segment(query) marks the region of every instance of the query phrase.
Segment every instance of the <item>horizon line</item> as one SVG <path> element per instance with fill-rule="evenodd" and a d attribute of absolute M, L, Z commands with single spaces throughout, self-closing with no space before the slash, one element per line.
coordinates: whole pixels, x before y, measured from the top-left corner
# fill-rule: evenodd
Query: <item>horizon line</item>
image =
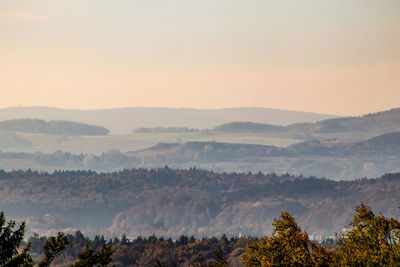
<path fill-rule="evenodd" d="M 115 110 L 132 109 L 136 108 L 149 109 L 163 109 L 188 110 L 211 111 L 225 110 L 236 109 L 261 109 L 281 111 L 293 112 L 315 114 L 332 116 L 336 117 L 355 116 L 359 115 L 342 115 L 327 113 L 309 111 L 295 110 L 289 109 L 268 107 L 256 106 L 236 106 L 232 107 L 212 108 L 183 107 L 154 106 L 130 106 L 116 107 L 94 108 L 73 108 L 50 106 L 45 106 L 35 105 L 27 106 L 17 105 L 19 106 L 14 106 L 0 107 L 0 110 L 10 109 L 27 108 L 43 108 L 64 110 L 75 111 L 88 111 Z M 374 111 L 369 113 L 381 112 L 379 111 Z M 385 111 L 384 109 L 380 111 Z"/>

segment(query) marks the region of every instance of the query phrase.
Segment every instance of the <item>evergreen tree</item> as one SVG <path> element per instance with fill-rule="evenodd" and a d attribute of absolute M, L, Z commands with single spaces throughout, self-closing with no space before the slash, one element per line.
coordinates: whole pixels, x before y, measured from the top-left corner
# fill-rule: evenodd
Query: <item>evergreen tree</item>
<path fill-rule="evenodd" d="M 87 248 L 83 253 L 78 254 L 78 260 L 70 267 L 91 267 L 101 265 L 99 266 L 104 267 L 108 266 L 112 259 L 113 250 L 112 250 L 111 246 L 103 246 L 96 254 L 91 248 Z"/>
<path fill-rule="evenodd" d="M 68 239 L 67 238 L 63 233 L 59 232 L 57 237 L 50 237 L 45 243 L 43 247 L 45 254 L 45 258 L 40 262 L 38 266 L 41 267 L 46 267 L 50 265 L 51 261 L 55 258 L 57 254 L 63 250 L 69 243 Z"/>
<path fill-rule="evenodd" d="M 0 214 L 0 266 L 8 267 L 21 266 L 33 266 L 33 261 L 29 252 L 30 248 L 30 245 L 27 246 L 20 251 L 19 250 L 21 247 L 25 231 L 25 225 L 24 221 L 16 230 L 16 222 L 11 220 L 12 221 L 6 222 L 5 215 L 3 211 Z"/>

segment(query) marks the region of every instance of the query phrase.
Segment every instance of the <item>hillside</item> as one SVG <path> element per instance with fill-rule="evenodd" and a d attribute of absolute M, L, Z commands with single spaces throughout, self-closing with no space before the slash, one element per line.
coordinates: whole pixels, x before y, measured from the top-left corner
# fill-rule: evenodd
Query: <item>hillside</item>
<path fill-rule="evenodd" d="M 238 172 L 255 171 L 282 173 L 289 173 L 318 176 L 334 179 L 344 179 L 375 176 L 383 173 L 400 171 L 400 132 L 392 132 L 363 141 L 355 142 L 338 142 L 334 140 L 301 142 L 285 147 L 244 144 L 221 143 L 215 142 L 191 142 L 180 144 L 162 144 L 146 149 L 126 154 L 141 160 L 141 167 L 148 168 L 167 165 L 179 168 L 189 168 L 193 166 L 198 166 L 205 169 L 212 169 L 216 171 L 224 172 L 229 170 Z"/>
<path fill-rule="evenodd" d="M 287 150 L 293 152 L 296 156 L 307 155 L 330 156 L 340 157 L 345 156 L 353 156 L 362 158 L 366 156 L 370 157 L 387 156 L 400 156 L 400 132 L 393 132 L 371 138 L 367 140 L 358 142 L 337 142 L 333 140 L 323 141 L 308 141 L 295 144 L 288 146 Z"/>
<path fill-rule="evenodd" d="M 358 117 L 348 117 L 327 119 L 316 122 L 304 122 L 283 126 L 264 124 L 249 122 L 233 122 L 220 125 L 214 128 L 214 130 L 232 132 L 230 131 L 247 133 L 245 132 L 272 134 L 277 132 L 286 136 L 296 137 L 301 136 L 308 138 L 312 137 L 316 138 L 326 136 L 332 136 L 332 134 L 336 134 L 351 133 L 357 136 L 362 136 L 366 134 L 373 135 L 383 134 L 400 130 L 400 108 L 374 113 Z"/>
<path fill-rule="evenodd" d="M 400 173 L 388 175 L 378 179 L 366 179 L 351 181 L 336 181 L 298 176 L 255 173 L 217 173 L 193 168 L 188 170 L 176 170 L 166 167 L 152 170 L 139 169 L 125 170 L 113 173 L 98 173 L 87 171 L 59 171 L 51 174 L 28 171 L 10 172 L 0 171 L 0 200 L 2 207 L 10 217 L 28 219 L 28 229 L 42 233 L 49 233 L 66 228 L 72 229 L 77 228 L 93 233 L 99 232 L 109 235 L 126 233 L 129 237 L 149 236 L 154 233 L 158 236 L 178 237 L 183 234 L 200 237 L 225 234 L 236 236 L 240 234 L 256 236 L 270 233 L 272 219 L 278 216 L 281 210 L 286 210 L 293 214 L 301 225 L 310 233 L 331 233 L 342 230 L 353 214 L 353 207 L 363 201 L 377 213 L 381 212 L 387 216 L 398 217 L 399 213 L 397 207 L 400 202 Z"/>
<path fill-rule="evenodd" d="M 254 158 L 273 157 L 291 157 L 314 156 L 332 156 L 336 157 L 349 156 L 358 156 L 356 157 L 368 156 L 372 157 L 377 156 L 400 156 L 400 132 L 392 132 L 363 141 L 357 142 L 338 142 L 333 140 L 321 141 L 316 140 L 297 143 L 284 148 L 280 147 L 248 144 L 239 144 L 212 142 L 191 142 L 180 144 L 159 144 L 151 148 L 129 153 L 129 155 L 139 155 L 143 156 L 152 155 L 162 155 L 170 158 L 188 158 L 188 155 L 197 155 L 191 159 L 202 161 L 229 161 L 235 159 L 237 160 L 250 157 Z"/>
<path fill-rule="evenodd" d="M 269 173 L 274 172 L 279 174 L 290 173 L 297 175 L 324 177 L 336 180 L 378 176 L 384 173 L 400 171 L 400 132 L 393 132 L 362 141 L 356 142 L 340 142 L 333 140 L 318 140 L 302 142 L 284 147 L 262 145 L 204 141 L 200 142 L 168 143 L 162 143 L 146 148 L 125 153 L 115 149 L 111 149 L 105 152 L 97 154 L 89 154 L 62 152 L 58 151 L 54 153 L 22 153 L 0 152 L 0 167 L 7 170 L 20 169 L 34 169 L 46 171 L 52 171 L 56 169 L 81 169 L 101 171 L 112 171 L 127 168 L 151 168 L 162 167 L 166 165 L 176 168 L 188 169 L 194 166 L 219 172 L 262 172 Z M 31 145 L 15 137 L 10 136 L 5 139 L 17 145 Z"/>
<path fill-rule="evenodd" d="M 338 117 L 333 115 L 311 113 L 283 110 L 263 108 L 239 108 L 217 109 L 213 110 L 209 109 L 189 109 L 132 107 L 113 109 L 91 110 L 73 110 L 43 107 L 13 107 L 0 109 L 0 120 L 8 120 L 26 118 L 36 118 L 44 120 L 58 120 L 75 121 L 88 124 L 101 125 L 109 129 L 112 134 L 131 134 L 134 129 L 145 127 L 145 128 L 162 127 L 185 127 L 199 129 L 209 129 L 221 124 L 239 120 L 281 125 L 286 125 L 301 122 L 315 122 L 324 119 Z"/>
<path fill-rule="evenodd" d="M 79 136 L 83 135 L 88 136 L 103 136 L 109 134 L 109 130 L 103 127 L 68 121 L 46 121 L 38 119 L 16 119 L 14 120 L 0 121 L 0 131 L 18 132 L 31 133 L 49 134 L 56 135 L 68 135 Z"/>
<path fill-rule="evenodd" d="M 360 132 L 367 131 L 377 133 L 384 133 L 396 131 L 400 130 L 400 108 L 396 108 L 391 110 L 368 114 L 360 117 L 349 117 L 345 118 L 329 119 L 317 122 L 311 129 L 312 131 L 321 133 L 338 132 L 351 131 L 356 132 Z"/>

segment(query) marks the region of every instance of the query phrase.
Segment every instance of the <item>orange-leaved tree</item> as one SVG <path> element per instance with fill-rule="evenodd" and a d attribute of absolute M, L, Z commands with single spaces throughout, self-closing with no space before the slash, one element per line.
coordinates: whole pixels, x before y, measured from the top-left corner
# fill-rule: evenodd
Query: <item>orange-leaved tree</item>
<path fill-rule="evenodd" d="M 395 219 L 386 217 L 382 215 L 376 215 L 364 204 L 362 203 L 354 208 L 356 213 L 348 227 L 349 231 L 339 240 L 338 245 L 339 265 L 348 266 L 400 266 L 400 222 Z"/>
<path fill-rule="evenodd" d="M 245 266 L 304 266 L 325 265 L 334 260 L 334 253 L 324 249 L 324 248 L 317 244 L 312 244 L 310 241 L 307 233 L 302 231 L 300 227 L 297 224 L 293 216 L 284 210 L 278 219 L 274 219 L 273 225 L 274 227 L 273 235 L 270 237 L 262 237 L 260 241 L 247 244 L 249 250 L 242 257 L 242 261 Z"/>
<path fill-rule="evenodd" d="M 242 259 L 244 266 L 400 266 L 400 222 L 393 218 L 388 218 L 382 215 L 376 215 L 365 204 L 361 203 L 360 205 L 355 207 L 355 214 L 352 220 L 348 226 L 349 230 L 343 236 L 338 236 L 338 240 L 332 249 L 326 249 L 320 245 L 311 243 L 306 232 L 302 231 L 295 221 L 294 217 L 284 210 L 280 217 L 273 222 L 274 229 L 272 237 L 263 237 L 260 241 L 247 244 L 249 250 L 243 255 Z"/>

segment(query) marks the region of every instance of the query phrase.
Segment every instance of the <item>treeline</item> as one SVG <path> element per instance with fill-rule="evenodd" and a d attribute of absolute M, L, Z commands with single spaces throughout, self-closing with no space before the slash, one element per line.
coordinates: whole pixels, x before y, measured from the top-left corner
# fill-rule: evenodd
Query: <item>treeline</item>
<path fill-rule="evenodd" d="M 110 266 L 136 266 L 140 267 L 149 266 L 155 266 L 160 263 L 166 266 L 205 266 L 219 260 L 225 262 L 231 266 L 242 266 L 241 261 L 241 256 L 246 250 L 246 244 L 257 239 L 241 238 L 234 237 L 228 238 L 224 235 L 219 238 L 214 237 L 198 239 L 182 235 L 178 239 L 174 240 L 170 238 L 157 237 L 153 235 L 147 238 L 140 236 L 134 239 L 129 239 L 124 235 L 107 240 L 102 236 L 97 236 L 90 238 L 78 231 L 74 234 L 67 234 L 68 245 L 65 248 L 52 262 L 52 266 L 69 266 L 77 259 L 79 254 L 89 249 L 95 252 L 99 251 L 106 246 L 110 246 L 113 252 Z M 27 240 L 31 245 L 31 250 L 34 261 L 39 262 L 44 256 L 43 246 L 50 239 L 43 236 L 34 235 Z"/>
<path fill-rule="evenodd" d="M 105 259 L 105 264 L 100 266 L 148 266 L 163 267 L 172 266 L 215 267 L 238 266 L 254 267 L 271 266 L 400 266 L 400 221 L 394 218 L 387 217 L 381 214 L 376 215 L 366 204 L 362 203 L 354 208 L 355 214 L 347 225 L 343 234 L 336 234 L 334 238 L 326 242 L 318 243 L 310 240 L 308 233 L 299 226 L 293 216 L 286 211 L 282 211 L 280 216 L 274 220 L 272 224 L 274 228 L 271 236 L 264 236 L 259 239 L 249 238 L 227 238 L 225 234 L 220 238 L 203 238 L 199 240 L 193 237 L 181 236 L 175 240 L 156 237 L 154 234 L 148 238 L 138 237 L 130 241 L 124 233 L 120 239 L 116 237 L 108 241 L 102 236 L 95 236 L 92 240 L 78 231 L 73 235 L 65 235 L 60 233 L 57 239 L 53 237 L 48 238 L 35 235 L 29 238 L 27 248 L 31 249 L 38 261 L 48 256 L 48 244 L 53 242 L 55 248 L 59 247 L 56 240 L 61 238 L 62 252 L 53 260 L 53 266 L 70 266 L 73 262 L 75 266 L 94 266 L 76 263 Z"/>

